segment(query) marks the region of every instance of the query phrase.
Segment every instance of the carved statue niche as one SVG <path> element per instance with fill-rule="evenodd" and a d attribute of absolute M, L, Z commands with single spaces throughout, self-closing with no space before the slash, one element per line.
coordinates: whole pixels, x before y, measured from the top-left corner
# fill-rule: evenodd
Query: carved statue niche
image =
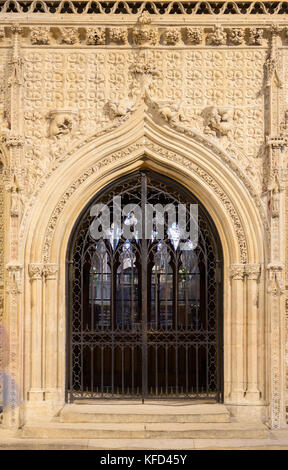
<path fill-rule="evenodd" d="M 60 138 L 69 135 L 73 132 L 76 122 L 77 111 L 65 109 L 67 110 L 55 110 L 51 111 L 48 115 L 48 119 L 50 120 L 48 135 L 49 137 Z"/>
<path fill-rule="evenodd" d="M 202 114 L 204 121 L 204 133 L 212 135 L 218 137 L 227 136 L 231 130 L 233 125 L 233 118 L 234 114 L 233 109 L 227 108 L 221 108 L 213 106 L 205 109 Z"/>

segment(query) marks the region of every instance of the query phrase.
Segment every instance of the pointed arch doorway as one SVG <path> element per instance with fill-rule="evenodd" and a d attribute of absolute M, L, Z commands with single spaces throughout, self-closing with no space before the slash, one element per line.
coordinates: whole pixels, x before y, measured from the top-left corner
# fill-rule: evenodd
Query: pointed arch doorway
<path fill-rule="evenodd" d="M 114 399 L 165 398 L 212 399 L 219 402 L 223 400 L 222 277 L 223 256 L 220 240 L 214 224 L 206 210 L 196 197 L 175 181 L 152 171 L 136 171 L 107 186 L 92 199 L 79 216 L 71 234 L 67 254 L 67 307 L 68 311 L 66 397 L 67 401 L 110 398 Z M 179 209 L 180 205 L 187 207 L 192 203 L 198 207 L 198 221 L 197 242 L 187 235 L 191 227 L 189 217 L 185 216 L 186 234 L 180 226 Z M 171 219 L 168 214 L 170 206 L 177 208 Z M 100 216 L 108 223 L 100 224 Z"/>

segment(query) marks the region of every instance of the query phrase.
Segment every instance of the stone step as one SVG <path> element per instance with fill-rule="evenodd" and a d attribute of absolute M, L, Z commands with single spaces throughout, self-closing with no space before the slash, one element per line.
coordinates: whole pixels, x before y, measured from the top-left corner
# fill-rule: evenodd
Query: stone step
<path fill-rule="evenodd" d="M 114 423 L 71 423 L 51 422 L 49 423 L 26 425 L 22 431 L 22 437 L 27 438 L 50 439 L 76 439 L 80 438 L 85 439 L 226 439 L 239 439 L 243 438 L 250 439 L 268 438 L 268 429 L 262 424 L 252 425 L 236 423 L 130 423 Z"/>
<path fill-rule="evenodd" d="M 200 404 L 196 405 L 184 404 L 159 404 L 159 402 L 154 404 L 116 404 L 78 405 L 79 404 L 65 405 L 60 415 L 60 422 L 67 423 L 97 423 L 101 422 L 106 423 L 184 423 L 225 423 L 229 422 L 230 416 L 226 407 L 221 404 Z"/>

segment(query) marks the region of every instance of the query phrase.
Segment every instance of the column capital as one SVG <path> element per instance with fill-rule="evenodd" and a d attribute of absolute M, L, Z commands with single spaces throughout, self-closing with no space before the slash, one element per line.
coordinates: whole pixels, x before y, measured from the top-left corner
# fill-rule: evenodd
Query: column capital
<path fill-rule="evenodd" d="M 253 264 L 249 264 L 245 265 L 245 273 L 247 276 L 249 280 L 258 280 L 261 272 L 261 265 L 257 263 L 251 263 Z"/>
<path fill-rule="evenodd" d="M 43 271 L 43 264 L 41 263 L 30 263 L 28 267 L 28 270 L 31 281 L 33 280 L 42 279 Z"/>
<path fill-rule="evenodd" d="M 44 275 L 47 281 L 48 280 L 52 280 L 56 279 L 58 271 L 59 271 L 59 265 L 55 263 L 46 263 L 44 266 Z"/>
<path fill-rule="evenodd" d="M 244 264 L 236 263 L 235 264 L 231 264 L 229 268 L 229 274 L 232 279 L 237 280 L 243 280 L 244 278 L 245 270 L 245 266 Z"/>

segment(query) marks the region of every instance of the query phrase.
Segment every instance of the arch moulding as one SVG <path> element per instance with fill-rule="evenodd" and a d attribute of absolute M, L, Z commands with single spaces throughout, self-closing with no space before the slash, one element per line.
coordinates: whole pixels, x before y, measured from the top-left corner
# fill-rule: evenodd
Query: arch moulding
<path fill-rule="evenodd" d="M 65 393 L 66 293 L 65 277 L 67 248 L 70 234 L 81 211 L 98 191 L 121 176 L 141 168 L 153 169 L 181 183 L 201 201 L 213 219 L 222 243 L 224 262 L 223 300 L 224 322 L 224 401 L 236 414 L 245 409 L 248 414 L 252 410 L 256 418 L 266 419 L 269 396 L 269 388 L 265 385 L 268 372 L 265 358 L 266 350 L 266 336 L 264 287 L 265 247 L 263 243 L 263 219 L 253 197 L 237 173 L 227 166 L 227 157 L 221 158 L 204 138 L 199 142 L 191 136 L 165 126 L 160 126 L 147 116 L 139 120 L 136 115 L 111 132 L 83 144 L 56 169 L 33 200 L 33 211 L 24 215 L 21 229 L 24 272 L 24 285 L 23 312 L 30 312 L 30 318 L 24 321 L 28 326 L 24 332 L 25 346 L 25 368 L 24 391 L 26 420 L 34 420 L 39 406 L 46 409 L 48 417 L 63 405 Z M 45 331 L 41 342 L 32 342 L 40 331 Z M 246 302 L 251 295 L 255 298 L 251 303 Z M 41 365 L 37 361 L 40 355 L 43 359 Z M 58 336 L 52 334 L 56 327 Z"/>

